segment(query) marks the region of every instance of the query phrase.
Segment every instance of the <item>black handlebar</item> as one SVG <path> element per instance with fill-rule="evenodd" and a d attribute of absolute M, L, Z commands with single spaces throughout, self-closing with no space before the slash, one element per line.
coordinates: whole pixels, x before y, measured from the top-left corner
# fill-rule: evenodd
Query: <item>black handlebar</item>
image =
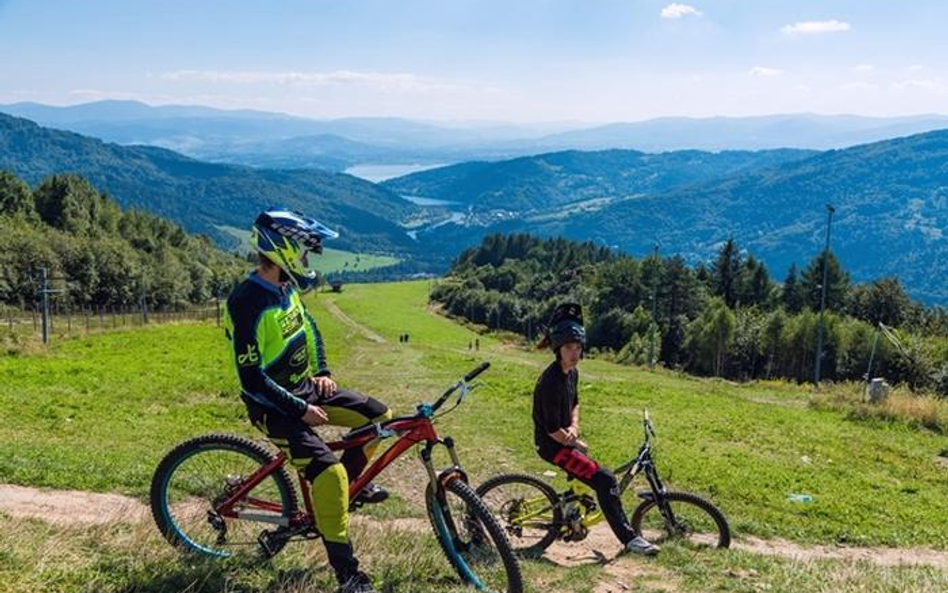
<path fill-rule="evenodd" d="M 464 376 L 464 381 L 469 382 L 486 370 L 490 367 L 490 362 L 485 361 L 477 367 Z"/>

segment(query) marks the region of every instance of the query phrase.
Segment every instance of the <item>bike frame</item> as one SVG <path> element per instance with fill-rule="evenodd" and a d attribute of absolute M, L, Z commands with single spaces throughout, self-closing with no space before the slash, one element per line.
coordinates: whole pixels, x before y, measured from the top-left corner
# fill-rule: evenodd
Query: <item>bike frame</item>
<path fill-rule="evenodd" d="M 644 421 L 646 440 L 640 447 L 635 458 L 615 469 L 613 474 L 622 476 L 618 483 L 619 495 L 624 494 L 636 476 L 640 473 L 644 473 L 651 491 L 638 493 L 641 498 L 651 498 L 659 501 L 663 516 L 671 517 L 671 511 L 664 502 L 662 496 L 667 491 L 659 476 L 651 454 L 651 436 L 655 434 L 647 415 Z M 546 499 L 542 498 L 525 501 L 529 504 L 539 503 L 541 508 L 528 514 L 520 516 L 516 519 L 523 524 L 546 515 L 551 509 L 557 506 L 564 508 L 569 504 L 577 501 L 582 493 L 573 492 L 572 494 L 560 493 L 559 498 L 554 507 L 544 506 Z M 604 520 L 604 515 L 600 509 L 593 513 L 587 514 L 583 512 L 581 524 L 587 528 L 597 524 Z M 574 478 L 582 489 L 592 491 L 588 486 Z"/>
<path fill-rule="evenodd" d="M 372 424 L 352 431 L 339 440 L 326 443 L 330 450 L 337 451 L 361 447 L 375 440 L 400 435 L 399 439 L 378 457 L 349 487 L 349 499 L 354 500 L 367 484 L 410 447 L 425 442 L 425 446 L 419 454 L 429 476 L 429 483 L 442 487 L 455 478 L 467 479 L 461 467 L 451 437 L 439 438 L 433 424 L 435 414 L 451 395 L 460 390 L 456 408 L 473 388 L 468 383 L 490 367 L 490 363 L 484 361 L 456 384 L 445 391 L 434 404 L 419 404 L 415 416 L 397 418 L 378 424 Z M 305 509 L 288 518 L 281 515 L 282 504 L 263 500 L 248 496 L 255 487 L 286 463 L 287 456 L 281 451 L 273 460 L 257 470 L 237 486 L 213 511 L 221 517 L 270 523 L 293 528 L 315 528 L 314 511 L 309 482 L 298 472 Z M 447 448 L 453 466 L 440 473 L 435 470 L 431 456 L 433 448 L 440 444 Z M 249 506 L 256 510 L 246 511 L 243 506 Z M 238 503 L 243 507 L 238 510 Z"/>
<path fill-rule="evenodd" d="M 400 438 L 381 454 L 375 460 L 349 487 L 350 500 L 354 499 L 368 483 L 381 473 L 387 466 L 414 445 L 425 442 L 426 446 L 420 453 L 432 484 L 438 481 L 438 475 L 431 460 L 431 450 L 440 443 L 447 448 L 453 464 L 452 473 L 462 474 L 452 438 L 440 439 L 432 423 L 433 414 L 430 407 L 421 406 L 417 416 L 393 419 L 382 424 L 370 425 L 368 431 L 361 429 L 352 437 L 326 443 L 330 450 L 339 451 L 364 446 L 374 440 L 401 434 Z M 286 463 L 287 456 L 281 451 L 271 462 L 260 468 L 243 481 L 239 487 L 214 509 L 222 517 L 278 524 L 291 527 L 313 525 L 314 510 L 308 481 L 297 471 L 306 509 L 289 518 L 277 515 L 282 511 L 282 504 L 248 496 L 256 486 Z M 236 509 L 238 504 L 247 505 L 264 513 Z"/>

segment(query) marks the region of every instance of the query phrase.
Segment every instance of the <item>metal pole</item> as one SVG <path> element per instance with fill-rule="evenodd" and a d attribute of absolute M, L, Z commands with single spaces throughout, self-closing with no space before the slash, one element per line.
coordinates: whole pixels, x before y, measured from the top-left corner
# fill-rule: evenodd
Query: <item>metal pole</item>
<path fill-rule="evenodd" d="M 48 344 L 49 340 L 49 314 L 50 316 L 49 305 L 48 278 L 48 269 L 44 267 L 45 268 L 41 268 L 42 278 L 42 335 L 44 344 Z"/>
<path fill-rule="evenodd" d="M 653 369 L 655 360 L 654 354 L 655 348 L 655 331 L 657 324 L 656 310 L 657 304 L 657 271 L 652 279 L 651 312 L 652 323 L 650 329 L 649 362 L 649 370 Z M 654 249 L 655 264 L 658 265 L 659 250 L 659 246 L 656 242 Z"/>
<path fill-rule="evenodd" d="M 817 387 L 820 383 L 823 351 L 824 321 L 825 305 L 827 288 L 828 270 L 828 261 L 830 240 L 831 222 L 835 208 L 830 204 L 826 204 L 828 218 L 827 218 L 826 241 L 823 257 L 823 277 L 821 290 L 820 314 L 819 319 L 817 348 L 815 366 L 814 383 Z"/>

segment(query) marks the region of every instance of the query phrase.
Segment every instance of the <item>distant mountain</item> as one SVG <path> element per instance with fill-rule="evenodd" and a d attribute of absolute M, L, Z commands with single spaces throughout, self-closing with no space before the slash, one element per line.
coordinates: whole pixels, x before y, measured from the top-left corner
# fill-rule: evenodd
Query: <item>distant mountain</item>
<path fill-rule="evenodd" d="M 577 121 L 529 125 L 498 122 L 426 122 L 387 117 L 349 118 L 319 120 L 254 110 L 225 110 L 199 106 L 152 106 L 133 101 L 101 101 L 62 108 L 26 102 L 0 106 L 0 111 L 29 119 L 38 123 L 122 144 L 147 144 L 171 149 L 202 160 L 281 168 L 315 167 L 335 171 L 362 164 L 437 164 L 484 160 L 493 161 L 568 150 L 632 149 L 650 153 L 683 150 L 757 150 L 783 148 L 818 149 L 839 148 L 948 127 L 948 116 L 937 115 L 879 118 L 844 115 L 789 114 L 756 117 L 666 118 L 592 126 Z"/>
<path fill-rule="evenodd" d="M 33 185 L 50 174 L 69 172 L 80 174 L 124 206 L 147 210 L 175 220 L 190 231 L 206 233 L 225 243 L 233 240 L 220 228 L 227 226 L 246 228 L 257 212 L 268 205 L 283 204 L 302 210 L 341 230 L 342 236 L 335 246 L 377 251 L 406 252 L 416 247 L 398 223 L 417 209 L 385 189 L 351 176 L 311 170 L 259 170 L 246 167 L 202 162 L 165 149 L 142 146 L 122 146 L 71 133 L 41 127 L 30 121 L 0 114 L 0 169 L 8 169 Z"/>
<path fill-rule="evenodd" d="M 782 148 L 828 149 L 845 147 L 928 131 L 948 128 L 948 116 L 937 115 L 879 118 L 844 115 L 789 114 L 754 117 L 721 117 L 699 118 L 669 117 L 630 123 L 615 123 L 587 129 L 570 131 L 544 137 L 532 141 L 532 146 L 553 149 L 566 146 L 582 150 L 595 150 L 607 148 L 629 148 L 650 152 L 659 152 L 686 148 L 715 151 L 726 150 L 756 150 Z"/>
<path fill-rule="evenodd" d="M 133 101 L 100 101 L 73 106 L 58 107 L 26 102 L 0 106 L 0 111 L 35 121 L 41 125 L 52 126 L 122 144 L 146 144 L 172 149 L 197 158 L 262 166 L 275 165 L 293 167 L 314 166 L 335 170 L 361 163 L 445 162 L 445 155 L 450 154 L 452 161 L 491 156 L 493 143 L 548 133 L 553 126 L 522 126 L 511 124 L 467 124 L 463 126 L 440 125 L 397 118 L 366 117 L 317 120 L 277 113 L 248 110 L 224 110 L 198 106 L 153 106 Z M 337 137 L 352 144 L 326 141 L 332 137 Z M 312 159 L 312 150 L 320 151 L 321 158 Z M 301 155 L 299 146 L 306 146 L 307 152 Z M 500 156 L 520 154 L 503 151 Z"/>
<path fill-rule="evenodd" d="M 722 242 L 733 236 L 741 247 L 763 260 L 780 281 L 791 263 L 804 265 L 824 247 L 827 217 L 825 204 L 830 203 L 837 209 L 832 224 L 831 246 L 843 264 L 860 281 L 889 276 L 899 277 L 915 297 L 948 305 L 948 179 L 948 131 L 939 131 L 817 154 L 806 159 L 748 171 L 715 180 L 588 209 L 574 208 L 567 214 L 543 213 L 478 228 L 445 225 L 432 232 L 438 242 L 468 246 L 478 237 L 494 231 L 524 231 L 594 241 L 640 255 L 649 252 L 658 241 L 664 254 L 683 254 L 691 261 L 709 261 Z"/>
<path fill-rule="evenodd" d="M 730 175 L 743 170 L 770 166 L 813 156 L 814 151 L 778 150 L 757 152 L 731 151 L 716 153 L 690 151 L 650 154 L 628 150 L 610 150 L 598 152 L 567 151 L 520 158 L 506 161 L 465 163 L 416 173 L 383 182 L 383 186 L 399 194 L 461 203 L 472 206 L 476 210 L 503 210 L 524 213 L 593 200 L 617 200 L 635 198 Z"/>

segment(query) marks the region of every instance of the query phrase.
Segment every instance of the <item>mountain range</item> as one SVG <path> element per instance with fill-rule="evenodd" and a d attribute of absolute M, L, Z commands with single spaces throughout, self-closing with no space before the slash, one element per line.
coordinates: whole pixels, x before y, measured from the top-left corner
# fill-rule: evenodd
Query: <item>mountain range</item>
<path fill-rule="evenodd" d="M 691 149 L 709 151 L 795 148 L 820 150 L 840 148 L 948 127 L 948 117 L 938 114 L 883 118 L 842 115 L 788 114 L 753 117 L 666 118 L 592 125 L 580 122 L 557 122 L 527 125 L 498 122 L 430 122 L 391 118 L 312 119 L 271 112 L 248 110 L 224 110 L 201 106 L 151 106 L 140 102 L 111 100 L 61 107 L 32 103 L 0 104 L 0 111 L 47 125 L 121 144 L 144 144 L 168 148 L 197 159 L 270 168 L 314 167 L 338 172 L 359 164 L 422 164 L 437 165 L 478 160 L 499 160 L 565 150 L 594 151 L 621 148 L 653 153 Z"/>
<path fill-rule="evenodd" d="M 309 213 L 344 231 L 337 247 L 396 254 L 409 261 L 423 261 L 443 268 L 459 251 L 492 231 L 516 231 L 591 240 L 641 256 L 659 243 L 663 255 L 680 253 L 693 263 L 711 259 L 722 242 L 730 238 L 765 262 L 779 281 L 791 262 L 803 265 L 822 250 L 827 222 L 826 203 L 834 205 L 831 247 L 857 282 L 896 275 L 914 296 L 930 302 L 948 303 L 948 179 L 948 131 L 936 131 L 824 152 L 797 150 L 644 153 L 630 150 L 566 151 L 500 161 L 467 163 L 412 174 L 377 185 L 347 175 L 315 170 L 267 169 L 200 161 L 162 148 L 120 145 L 40 126 L 24 119 L 0 115 L 0 165 L 33 184 L 53 173 L 78 172 L 122 204 L 165 215 L 193 231 L 207 233 L 226 246 L 235 244 L 229 227 L 245 228 L 258 209 L 279 202 Z"/>
<path fill-rule="evenodd" d="M 480 166 L 475 177 L 467 176 L 463 191 L 453 191 L 459 186 L 458 166 L 422 172 L 384 183 L 396 192 L 403 188 L 425 188 L 422 197 L 468 196 L 481 208 L 503 209 L 480 214 L 481 227 L 454 223 L 440 226 L 434 232 L 438 241 L 468 246 L 478 237 L 495 232 L 530 232 L 550 236 L 560 235 L 579 240 L 591 240 L 642 256 L 659 244 L 663 254 L 680 254 L 693 263 L 712 259 L 720 245 L 729 238 L 766 263 L 779 281 L 791 263 L 804 265 L 823 249 L 828 219 L 827 203 L 835 208 L 831 229 L 831 247 L 856 280 L 865 281 L 891 275 L 900 279 L 914 296 L 930 302 L 948 303 L 948 144 L 948 131 L 938 131 L 848 148 L 806 155 L 790 151 L 774 153 L 773 160 L 713 178 L 662 186 L 635 195 L 622 190 L 599 198 L 514 214 L 505 209 L 503 197 L 530 189 L 531 195 L 561 196 L 558 177 L 550 175 L 547 161 L 557 155 L 540 155 L 530 167 L 496 163 Z M 699 153 L 699 162 L 714 162 L 706 153 Z M 611 185 L 600 177 L 595 179 L 601 189 Z M 621 177 L 622 171 L 616 168 L 611 178 Z"/>

